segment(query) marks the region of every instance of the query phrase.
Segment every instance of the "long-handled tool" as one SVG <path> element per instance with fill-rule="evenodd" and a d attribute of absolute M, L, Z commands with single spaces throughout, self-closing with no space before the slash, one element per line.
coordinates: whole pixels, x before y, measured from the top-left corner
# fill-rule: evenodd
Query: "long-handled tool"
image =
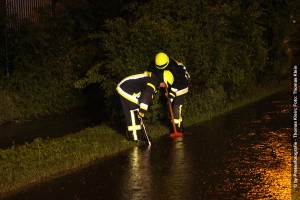
<path fill-rule="evenodd" d="M 149 139 L 148 134 L 147 134 L 145 126 L 141 117 L 140 120 L 142 126 L 144 130 L 144 131 L 147 141 L 148 144 L 150 147 L 151 143 Z"/>
<path fill-rule="evenodd" d="M 165 89 L 167 97 L 169 108 L 172 122 L 173 126 L 174 133 L 170 133 L 170 137 L 182 137 L 183 135 L 183 133 L 179 132 L 177 132 L 176 125 L 175 126 L 174 116 L 172 108 L 172 104 L 169 98 L 168 97 L 169 95 L 167 87 L 165 87 Z"/>

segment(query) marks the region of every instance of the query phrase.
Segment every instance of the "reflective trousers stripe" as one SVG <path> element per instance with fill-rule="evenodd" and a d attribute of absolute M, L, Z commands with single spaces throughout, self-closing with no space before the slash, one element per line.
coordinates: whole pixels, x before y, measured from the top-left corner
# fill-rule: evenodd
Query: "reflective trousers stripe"
<path fill-rule="evenodd" d="M 174 119 L 174 123 L 176 124 L 180 124 L 182 121 L 182 119 Z"/>
<path fill-rule="evenodd" d="M 142 130 L 141 129 L 141 125 L 138 125 L 134 126 L 128 126 L 128 131 Z"/>
<path fill-rule="evenodd" d="M 180 110 L 178 112 L 179 116 L 176 116 L 179 118 L 174 118 L 174 123 L 180 126 L 180 125 L 182 121 L 182 105 L 180 105 L 178 109 Z"/>
<path fill-rule="evenodd" d="M 130 126 L 128 126 L 128 131 L 132 131 L 133 138 L 134 140 L 138 140 L 137 131 L 137 130 L 141 130 L 141 125 L 137 125 L 136 122 L 135 117 L 135 113 L 134 115 L 135 110 L 130 110 L 131 119 L 132 125 Z"/>

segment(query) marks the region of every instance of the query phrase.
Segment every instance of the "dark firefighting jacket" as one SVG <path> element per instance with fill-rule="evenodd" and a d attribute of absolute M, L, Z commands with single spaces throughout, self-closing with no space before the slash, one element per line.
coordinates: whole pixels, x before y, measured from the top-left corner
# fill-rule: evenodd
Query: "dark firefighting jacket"
<path fill-rule="evenodd" d="M 159 81 L 155 74 L 153 74 L 150 72 L 144 72 L 143 74 L 139 74 L 133 75 L 130 76 L 125 78 L 118 84 L 116 89 L 120 95 L 129 101 L 139 106 L 139 111 L 145 113 L 148 109 L 148 107 L 150 102 L 152 98 L 153 93 L 156 93 L 159 87 Z"/>
<path fill-rule="evenodd" d="M 154 61 L 150 63 L 150 65 L 148 67 L 148 71 L 152 72 L 157 75 L 158 78 L 160 82 L 164 82 L 164 79 L 163 74 L 164 70 L 169 70 L 172 74 L 174 78 L 174 81 L 170 89 L 170 95 L 174 97 L 183 95 L 187 93 L 188 91 L 188 81 L 190 77 L 190 76 L 185 66 L 181 63 L 171 58 L 170 59 L 169 63 L 167 67 L 163 69 L 159 69 L 155 67 L 155 63 Z"/>

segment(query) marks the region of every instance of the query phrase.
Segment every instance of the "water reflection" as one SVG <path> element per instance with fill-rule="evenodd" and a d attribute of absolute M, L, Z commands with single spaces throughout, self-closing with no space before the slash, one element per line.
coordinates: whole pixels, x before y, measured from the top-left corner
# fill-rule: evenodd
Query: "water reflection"
<path fill-rule="evenodd" d="M 244 121 L 245 126 L 249 129 L 247 134 L 239 134 L 236 139 L 239 140 L 237 148 L 244 152 L 242 156 L 232 157 L 232 161 L 238 163 L 235 167 L 236 169 L 235 176 L 245 177 L 243 178 L 236 179 L 237 182 L 242 181 L 241 187 L 249 190 L 245 195 L 245 199 L 291 199 L 291 173 L 292 166 L 291 159 L 291 153 L 292 151 L 290 143 L 291 132 L 292 130 L 288 113 L 291 113 L 290 106 L 286 101 L 273 101 L 269 107 L 272 107 L 276 110 L 262 112 L 261 116 L 251 121 Z M 244 164 L 245 170 L 241 169 Z"/>
<path fill-rule="evenodd" d="M 189 156 L 185 154 L 185 144 L 183 140 L 185 140 L 184 139 L 180 137 L 178 138 L 173 138 L 171 142 L 168 163 L 165 165 L 169 167 L 168 168 L 167 172 L 166 170 L 164 176 L 165 178 L 163 186 L 162 185 L 162 190 L 164 194 L 166 199 L 184 199 L 187 193 L 191 192 L 190 189 L 190 172 L 189 168 L 190 164 L 188 160 Z"/>
<path fill-rule="evenodd" d="M 262 194 L 266 194 L 270 197 L 275 197 L 278 199 L 289 199 L 291 196 L 291 158 L 290 149 L 286 146 L 280 144 L 280 141 L 276 141 L 270 144 L 275 148 L 266 150 L 261 154 L 260 159 L 265 161 L 264 165 L 260 166 L 265 169 L 264 176 L 262 176 L 262 180 L 263 184 L 259 188 L 255 188 L 250 191 L 248 196 L 251 198 L 256 193 L 261 195 L 257 197 L 262 197 Z M 265 156 L 265 160 L 261 157 Z"/>
<path fill-rule="evenodd" d="M 292 198 L 291 197 L 291 149 L 289 145 L 289 138 L 290 128 L 284 128 L 274 132 L 263 132 L 264 136 L 263 135 L 264 141 L 252 145 L 249 151 L 253 152 L 256 158 L 251 158 L 248 163 L 248 170 L 243 172 L 249 175 L 250 178 L 245 180 L 245 182 L 249 182 L 249 190 L 246 195 L 247 199 L 281 199 L 283 200 Z"/>
<path fill-rule="evenodd" d="M 138 147 L 76 173 L 61 178 L 16 195 L 14 199 L 51 199 L 144 199 L 174 199 L 183 200 L 200 199 L 209 200 L 214 199 L 227 200 L 248 200 L 267 199 L 282 200 L 291 199 L 292 150 L 291 141 L 292 127 L 290 97 L 289 93 L 282 93 L 264 100 L 190 128 L 191 136 L 175 139 L 167 138 L 153 142 L 151 148 L 144 147 Z M 298 188 L 295 192 L 294 199 L 300 198 L 300 193 Z"/>
<path fill-rule="evenodd" d="M 150 157 L 151 147 L 149 146 L 145 147 L 141 147 L 135 146 L 131 152 L 129 154 L 129 161 L 130 161 L 125 172 L 126 172 L 123 178 L 123 183 L 122 188 L 123 186 L 124 193 L 123 195 L 125 199 L 133 199 L 131 200 L 146 199 L 151 194 L 151 190 L 153 182 L 152 181 L 152 177 L 150 169 Z"/>
<path fill-rule="evenodd" d="M 170 138 L 169 143 L 163 148 L 153 144 L 151 148 L 139 147 L 135 147 L 129 154 L 129 162 L 124 170 L 124 173 L 122 181 L 122 186 L 123 190 L 122 199 L 128 199 L 132 200 L 139 199 L 184 199 L 188 193 L 193 191 L 188 189 L 190 185 L 189 181 L 191 180 L 190 176 L 188 157 L 184 151 L 184 143 L 182 138 Z"/>

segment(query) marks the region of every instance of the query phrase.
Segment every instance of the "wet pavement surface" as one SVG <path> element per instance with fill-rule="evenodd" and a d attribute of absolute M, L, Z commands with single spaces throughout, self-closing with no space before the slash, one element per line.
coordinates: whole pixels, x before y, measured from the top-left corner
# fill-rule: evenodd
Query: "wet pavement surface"
<path fill-rule="evenodd" d="M 287 91 L 276 95 L 229 113 L 189 128 L 188 132 L 192 133 L 182 138 L 173 139 L 166 137 L 157 141 L 153 141 L 151 147 L 144 146 L 136 147 L 113 157 L 103 160 L 77 172 L 49 181 L 26 190 L 7 198 L 11 200 L 22 199 L 42 200 L 63 199 L 102 199 L 115 200 L 122 199 L 126 200 L 143 199 L 167 200 L 172 199 L 185 200 L 202 199 L 206 200 L 241 199 L 249 199 L 253 200 L 264 199 L 284 200 L 291 199 L 292 187 L 291 183 L 292 169 L 292 154 L 291 135 L 293 130 L 292 121 L 291 92 Z M 295 192 L 294 199 L 300 199 L 299 187 Z"/>

